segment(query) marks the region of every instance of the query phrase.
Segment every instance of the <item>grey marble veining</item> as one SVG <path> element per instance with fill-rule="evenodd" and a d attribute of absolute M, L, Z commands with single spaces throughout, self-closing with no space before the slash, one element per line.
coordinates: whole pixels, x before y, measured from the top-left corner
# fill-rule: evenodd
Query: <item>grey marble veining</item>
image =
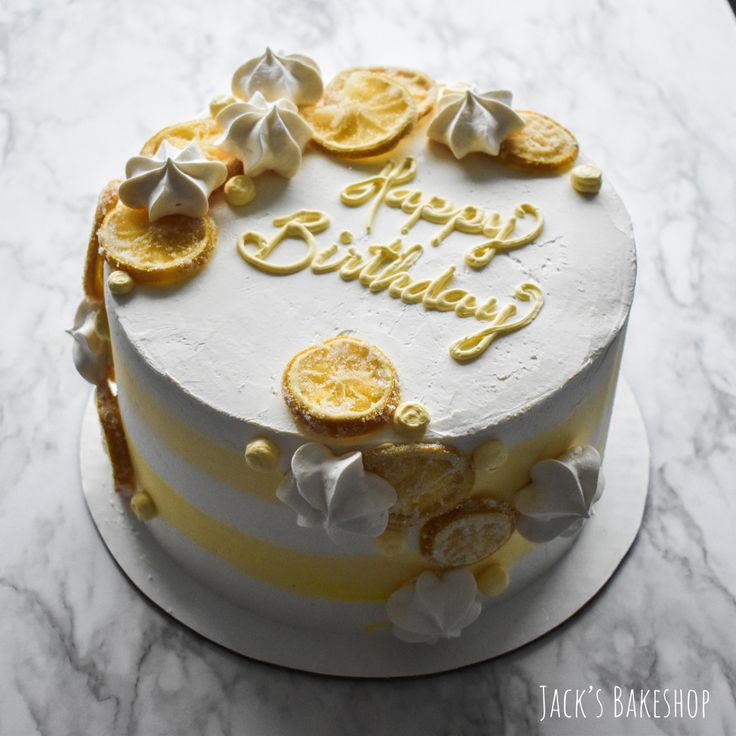
<path fill-rule="evenodd" d="M 413 734 L 465 736 L 487 734 L 728 734 L 736 728 L 736 584 L 734 462 L 736 455 L 736 206 L 736 24 L 724 0 L 622 2 L 387 2 L 265 1 L 118 3 L 6 0 L 0 7 L 0 307 L 3 335 L 0 368 L 0 728 L 2 736 L 228 734 Z M 315 56 L 327 74 L 347 66 L 381 61 L 423 68 L 444 79 L 468 78 L 513 89 L 518 104 L 549 113 L 567 125 L 620 191 L 633 217 L 640 256 L 638 293 L 630 324 L 624 369 L 641 403 L 652 445 L 652 483 L 643 530 L 613 581 L 578 617 L 538 642 L 497 660 L 445 675 L 398 682 L 343 681 L 291 672 L 234 656 L 184 630 L 140 597 L 106 554 L 83 504 L 77 466 L 78 429 L 88 390 L 74 371 L 65 333 L 79 298 L 82 258 L 97 191 L 154 130 L 203 108 L 212 94 L 225 90 L 233 68 L 266 43 Z M 705 718 L 632 721 L 607 717 L 541 722 L 541 685 L 562 688 L 691 688 L 710 692 Z"/>

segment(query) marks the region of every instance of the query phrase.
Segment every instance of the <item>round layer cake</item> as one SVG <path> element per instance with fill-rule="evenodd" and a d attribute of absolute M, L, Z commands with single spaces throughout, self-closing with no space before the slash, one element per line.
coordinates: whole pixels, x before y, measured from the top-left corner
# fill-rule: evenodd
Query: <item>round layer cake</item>
<path fill-rule="evenodd" d="M 604 487 L 600 471 L 635 278 L 634 244 L 628 214 L 611 186 L 572 186 L 594 166 L 569 172 L 570 166 L 524 168 L 486 150 L 458 151 L 452 135 L 436 135 L 447 100 L 428 104 L 387 148 L 362 157 L 327 149 L 312 100 L 297 109 L 315 132 L 290 178 L 253 164 L 253 144 L 240 158 L 256 189 L 248 203 L 219 186 L 208 197 L 208 215 L 216 227 L 216 246 L 205 267 L 186 280 L 164 285 L 136 279 L 132 291 L 115 287 L 121 264 L 106 265 L 104 293 L 120 412 L 135 479 L 137 508 L 152 534 L 187 571 L 252 610 L 297 626 L 358 631 L 368 636 L 424 641 L 456 636 L 488 606 L 544 573 L 569 547 Z M 301 412 L 290 400 L 285 375 L 301 352 L 320 345 L 336 359 L 304 391 L 329 383 L 334 421 L 318 421 L 323 393 Z M 371 421 L 363 426 L 333 404 L 348 401 L 356 368 L 339 364 L 350 353 L 369 383 L 378 375 L 368 362 L 378 360 L 398 384 Z M 220 151 L 232 154 L 233 148 L 225 106 L 217 113 Z M 530 566 L 519 562 L 539 545 L 548 547 Z M 381 69 L 379 79 L 402 79 Z M 461 126 L 463 108 L 452 119 Z"/>

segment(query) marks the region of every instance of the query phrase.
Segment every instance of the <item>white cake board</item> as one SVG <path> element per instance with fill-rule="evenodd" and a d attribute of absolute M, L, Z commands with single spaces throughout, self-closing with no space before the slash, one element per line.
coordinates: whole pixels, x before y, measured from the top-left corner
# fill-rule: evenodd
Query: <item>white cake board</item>
<path fill-rule="evenodd" d="M 628 385 L 621 380 L 615 402 L 603 468 L 607 489 L 574 545 L 556 566 L 513 596 L 502 597 L 457 639 L 440 641 L 435 645 L 409 645 L 396 640 L 389 630 L 368 636 L 295 628 L 257 616 L 216 593 L 182 569 L 162 549 L 114 492 L 108 458 L 103 449 L 94 400 L 89 401 L 82 423 L 80 452 L 83 491 L 94 523 L 113 558 L 139 590 L 171 616 L 213 642 L 251 658 L 308 672 L 350 677 L 398 677 L 437 673 L 476 663 L 504 654 L 541 637 L 571 617 L 598 593 L 615 571 L 637 535 L 644 509 L 649 480 L 649 451 L 646 431 L 635 399 Z"/>

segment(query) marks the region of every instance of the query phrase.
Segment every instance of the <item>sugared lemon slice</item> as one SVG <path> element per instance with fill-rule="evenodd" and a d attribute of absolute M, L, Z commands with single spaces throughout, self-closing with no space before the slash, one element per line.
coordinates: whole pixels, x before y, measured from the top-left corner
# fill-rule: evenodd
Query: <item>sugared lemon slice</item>
<path fill-rule="evenodd" d="M 564 170 L 574 162 L 578 154 L 578 144 L 571 132 L 550 118 L 539 113 L 528 111 L 516 111 L 524 121 L 524 126 L 508 136 L 501 145 L 500 156 L 507 161 L 521 167 L 544 171 L 554 172 Z"/>
<path fill-rule="evenodd" d="M 397 502 L 390 512 L 389 527 L 395 529 L 408 527 L 441 513 L 454 506 L 469 493 L 473 480 L 473 474 L 468 459 L 452 448 L 436 443 L 411 443 L 400 445 L 382 445 L 364 452 L 363 459 L 365 469 L 382 477 L 394 487 L 398 497 Z"/>
<path fill-rule="evenodd" d="M 147 141 L 141 150 L 141 155 L 152 156 L 158 151 L 161 143 L 165 140 L 180 149 L 185 148 L 192 140 L 196 140 L 202 150 L 208 158 L 223 162 L 228 168 L 228 178 L 243 173 L 242 164 L 238 159 L 214 145 L 214 140 L 222 135 L 222 130 L 215 120 L 211 118 L 201 118 L 168 126 L 158 132 Z"/>
<path fill-rule="evenodd" d="M 135 476 L 128 448 L 117 398 L 106 382 L 97 386 L 96 393 L 96 400 L 98 415 L 103 432 L 106 447 L 110 458 L 115 489 L 117 493 L 129 499 L 135 491 Z"/>
<path fill-rule="evenodd" d="M 323 98 L 324 103 L 333 104 L 339 101 L 347 77 L 357 71 L 370 72 L 385 76 L 405 87 L 414 100 L 417 107 L 417 114 L 419 118 L 429 113 L 433 108 L 437 99 L 437 84 L 427 75 L 418 71 L 395 67 L 368 67 L 348 69 L 341 72 L 326 87 Z"/>
<path fill-rule="evenodd" d="M 121 180 L 113 180 L 106 185 L 99 196 L 94 218 L 93 228 L 88 243 L 83 280 L 83 286 L 86 297 L 96 300 L 103 300 L 103 285 L 104 281 L 103 266 L 103 259 L 100 254 L 100 245 L 98 237 L 98 232 L 106 216 L 118 204 L 118 190 Z"/>
<path fill-rule="evenodd" d="M 420 548 L 423 554 L 444 567 L 455 567 L 473 564 L 497 551 L 511 536 L 515 527 L 515 517 L 512 507 L 489 498 L 470 498 L 450 511 L 427 522 L 422 528 L 420 534 Z"/>
<path fill-rule="evenodd" d="M 360 339 L 351 337 L 337 337 L 302 351 L 292 358 L 285 370 L 282 383 L 285 400 L 293 415 L 317 432 L 334 436 L 353 436 L 372 431 L 390 420 L 399 401 L 399 388 L 397 374 L 390 360 L 380 349 Z"/>
<path fill-rule="evenodd" d="M 113 268 L 126 271 L 138 282 L 165 284 L 176 282 L 188 277 L 203 267 L 212 255 L 217 237 L 216 227 L 211 217 L 193 218 L 181 215 L 171 215 L 150 223 L 145 209 L 131 209 L 119 203 L 106 217 L 98 233 L 101 247 L 105 258 Z"/>
<path fill-rule="evenodd" d="M 356 157 L 375 155 L 390 149 L 409 131 L 417 117 L 417 106 L 408 90 L 385 75 L 359 70 L 346 75 L 340 90 L 316 106 L 302 110 L 312 128 L 314 140 L 325 149 L 336 153 Z"/>

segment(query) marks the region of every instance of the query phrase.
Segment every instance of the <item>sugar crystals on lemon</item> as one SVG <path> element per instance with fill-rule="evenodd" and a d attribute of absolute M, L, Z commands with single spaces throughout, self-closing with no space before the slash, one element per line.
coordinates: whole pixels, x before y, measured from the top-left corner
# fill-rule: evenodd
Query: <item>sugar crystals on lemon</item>
<path fill-rule="evenodd" d="M 341 336 L 310 347 L 294 356 L 285 369 L 282 384 L 285 401 L 295 419 L 316 433 L 334 436 L 354 436 L 373 431 L 390 421 L 399 401 L 399 386 L 397 373 L 389 358 L 377 347 L 358 338 Z"/>
<path fill-rule="evenodd" d="M 416 102 L 406 87 L 385 75 L 363 70 L 351 72 L 344 80 L 338 92 L 325 97 L 319 105 L 303 109 L 303 114 L 312 128 L 314 141 L 323 148 L 334 153 L 354 157 L 373 156 L 393 148 L 412 127 L 418 116 Z"/>

